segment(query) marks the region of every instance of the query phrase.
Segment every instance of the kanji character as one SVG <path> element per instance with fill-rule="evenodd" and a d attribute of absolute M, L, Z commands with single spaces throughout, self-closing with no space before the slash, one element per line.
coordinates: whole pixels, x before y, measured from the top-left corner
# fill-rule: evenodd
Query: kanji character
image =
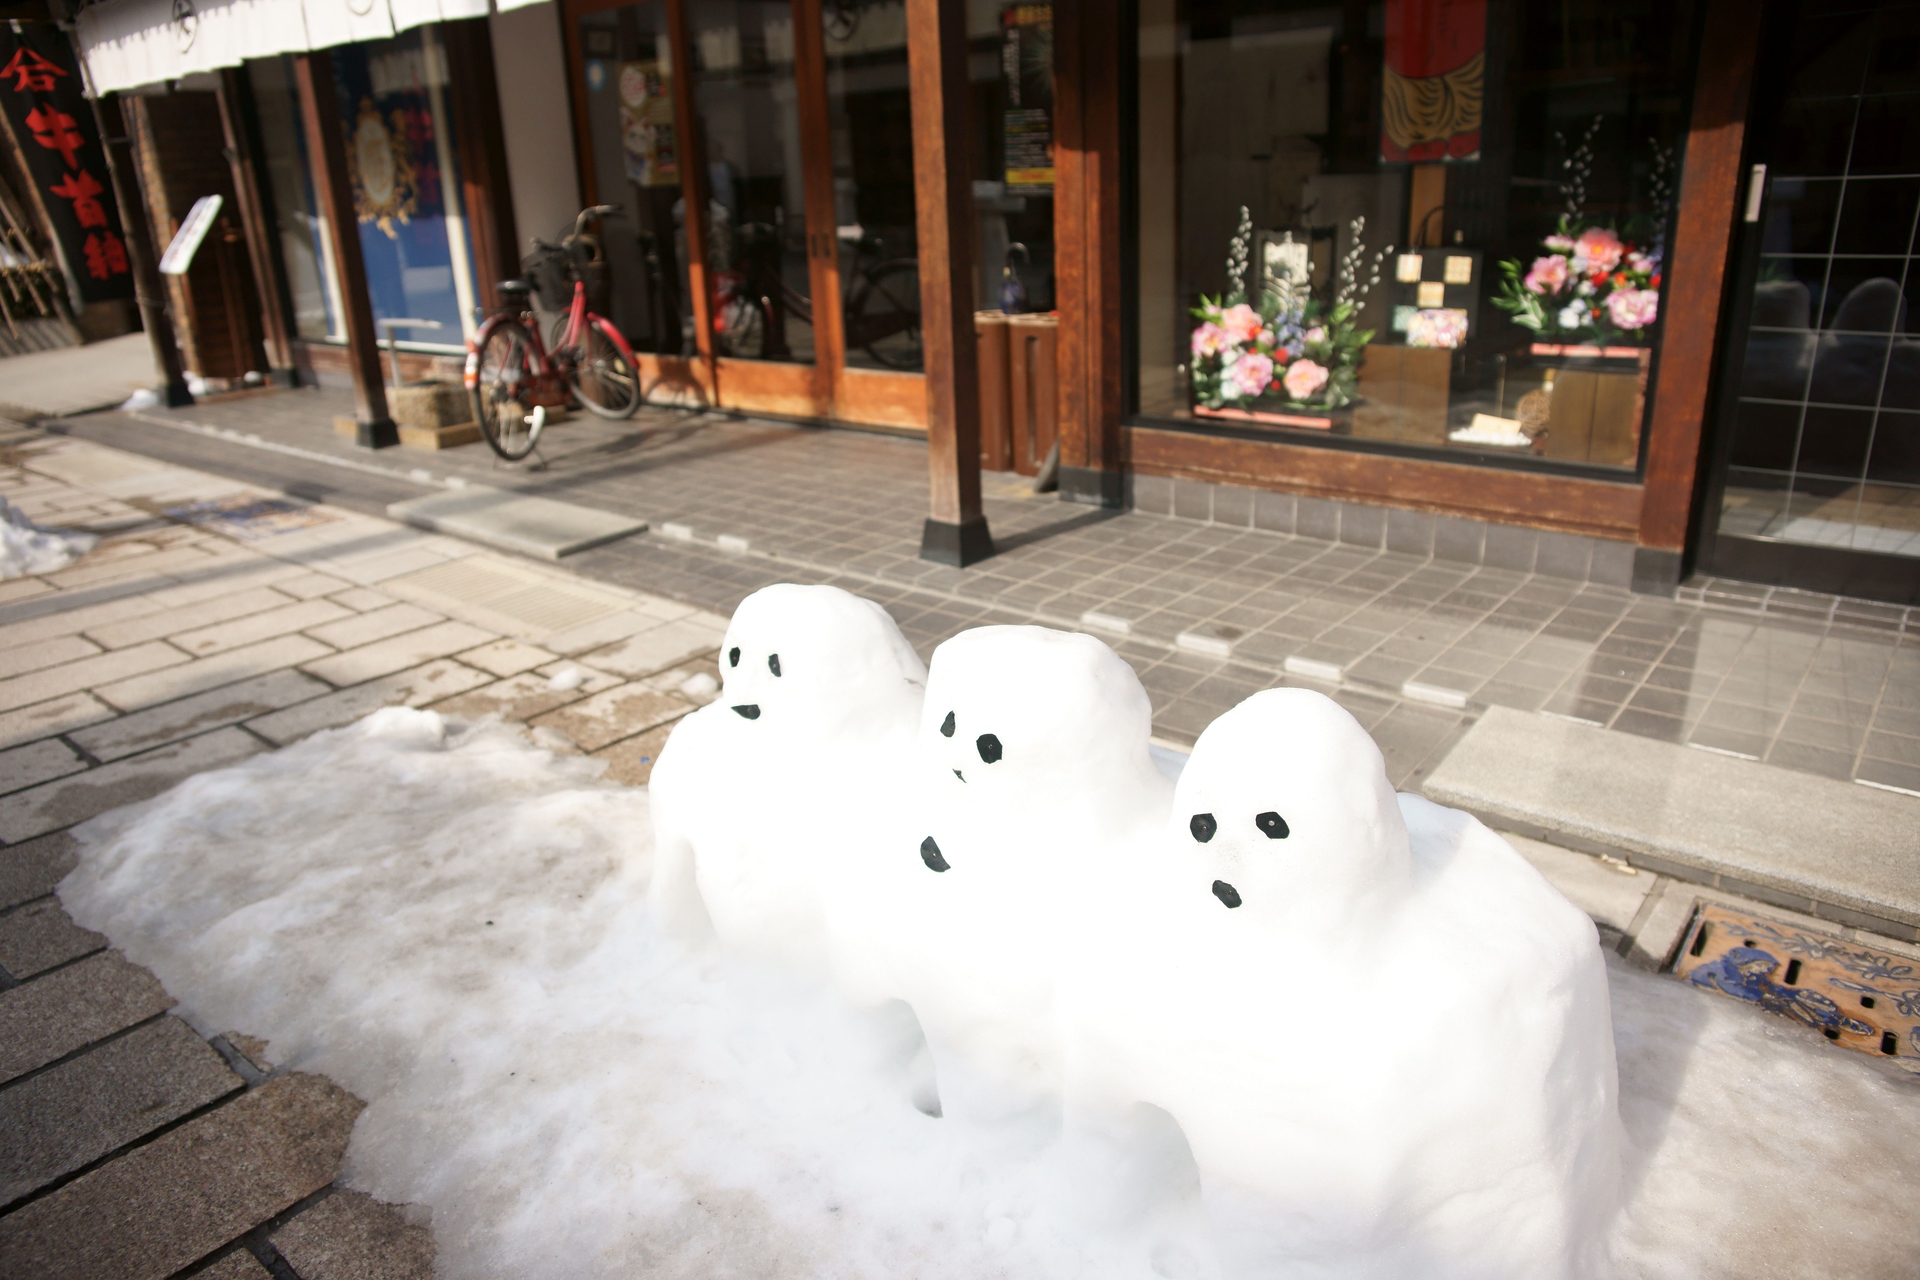
<path fill-rule="evenodd" d="M 73 201 L 74 212 L 81 226 L 106 228 L 110 224 L 98 197 L 105 189 L 89 172 L 82 170 L 75 173 L 70 173 L 63 182 L 50 188 L 51 192 Z"/>
<path fill-rule="evenodd" d="M 15 92 L 49 93 L 54 90 L 56 77 L 64 77 L 70 74 L 37 52 L 22 46 L 5 67 L 0 69 L 0 77 L 16 77 Z"/>
<path fill-rule="evenodd" d="M 83 247 L 89 274 L 96 279 L 107 279 L 114 275 L 128 273 L 129 267 L 124 242 L 111 231 L 100 234 L 88 236 Z"/>
<path fill-rule="evenodd" d="M 77 131 L 74 117 L 47 107 L 36 107 L 27 114 L 26 120 L 36 142 L 43 147 L 59 151 L 69 168 L 77 167 L 76 152 L 86 144 L 83 135 Z"/>

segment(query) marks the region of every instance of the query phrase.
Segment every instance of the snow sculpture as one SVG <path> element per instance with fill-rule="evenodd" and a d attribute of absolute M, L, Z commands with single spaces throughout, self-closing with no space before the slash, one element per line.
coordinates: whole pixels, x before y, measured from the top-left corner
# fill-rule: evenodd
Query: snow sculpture
<path fill-rule="evenodd" d="M 945 1112 L 985 1119 L 1020 1111 L 1057 1097 L 1060 1082 L 1053 993 L 1063 951 L 1078 947 L 1099 907 L 1101 880 L 1118 875 L 1130 852 L 1163 827 L 1173 789 L 1148 756 L 1151 704 L 1131 667 L 1094 637 L 1031 626 L 990 626 L 964 632 L 941 645 L 933 655 L 919 734 L 922 773 L 910 826 L 900 838 L 922 863 L 906 897 L 896 904 L 891 993 L 911 1002 L 933 1053 Z"/>
<path fill-rule="evenodd" d="M 1207 728 L 1179 780 L 1159 862 L 1137 877 L 1129 912 L 1140 928 L 1111 932 L 1069 994 L 1070 1106 L 1097 1118 L 1145 1101 L 1166 1109 L 1184 1130 L 1199 1169 L 1225 1275 L 1573 1277 L 1592 1273 L 1617 1193 L 1616 1081 L 1605 972 L 1592 924 L 1508 845 L 1468 815 L 1391 791 L 1380 753 L 1365 730 L 1334 702 L 1312 691 L 1279 688 L 1254 695 Z"/>
<path fill-rule="evenodd" d="M 835 963 L 826 902 L 855 857 L 882 847 L 879 825 L 903 786 L 927 671 L 888 614 L 880 606 L 834 587 L 781 584 L 753 593 L 738 606 L 722 644 L 722 695 L 682 720 L 662 752 L 650 779 L 656 844 L 649 899 L 664 929 L 689 941 L 714 936 L 727 947 L 825 972 Z"/>

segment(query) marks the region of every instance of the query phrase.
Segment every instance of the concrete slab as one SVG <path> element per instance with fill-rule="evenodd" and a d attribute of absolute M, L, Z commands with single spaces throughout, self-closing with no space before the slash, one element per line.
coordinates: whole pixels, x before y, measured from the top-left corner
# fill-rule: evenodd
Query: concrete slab
<path fill-rule="evenodd" d="M 241 1087 L 245 1083 L 226 1066 L 220 1055 L 178 1018 L 164 1017 L 0 1093 L 0 1205 L 5 1205 Z"/>
<path fill-rule="evenodd" d="M 1541 873 L 1600 926 L 1625 935 L 1658 878 L 1652 873 L 1635 869 L 1623 863 L 1573 851 L 1511 833 L 1505 838 Z"/>
<path fill-rule="evenodd" d="M 473 486 L 389 504 L 388 517 L 419 527 L 534 556 L 555 559 L 646 530 L 648 522 L 540 497 L 483 487 Z"/>
<path fill-rule="evenodd" d="M 174 1004 L 154 975 L 130 963 L 118 952 L 106 952 L 0 994 L 0 1083 L 47 1064 L 80 1048 L 164 1012 Z"/>
<path fill-rule="evenodd" d="M 1920 800 L 1799 772 L 1496 706 L 1481 717 L 1426 780 L 1423 791 L 1433 800 L 1473 811 L 1495 826 L 1587 851 L 1618 853 L 1638 867 L 1743 893 L 1769 903 L 1903 938 L 1920 937 L 1920 864 L 1913 856 Z"/>

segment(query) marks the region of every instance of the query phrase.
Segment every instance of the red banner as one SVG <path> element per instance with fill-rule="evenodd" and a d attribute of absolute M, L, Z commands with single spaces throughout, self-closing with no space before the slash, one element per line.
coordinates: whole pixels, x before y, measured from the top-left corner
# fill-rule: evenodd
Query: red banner
<path fill-rule="evenodd" d="M 1381 157 L 1384 161 L 1421 163 L 1478 160 L 1485 76 L 1486 0 L 1386 0 Z"/>

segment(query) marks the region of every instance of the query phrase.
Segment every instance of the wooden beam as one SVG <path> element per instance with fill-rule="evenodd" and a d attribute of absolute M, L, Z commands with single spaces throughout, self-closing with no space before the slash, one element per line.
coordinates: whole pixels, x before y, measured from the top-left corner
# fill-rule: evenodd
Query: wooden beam
<path fill-rule="evenodd" d="M 181 407 L 194 402 L 186 382 L 180 349 L 167 311 L 165 287 L 158 273 L 158 259 L 141 187 L 127 158 L 132 149 L 133 121 L 131 100 L 112 94 L 91 100 L 121 221 L 140 314 L 161 380 L 156 392 L 165 407 Z M 119 118 L 120 128 L 117 136 L 105 126 L 110 114 Z"/>
<path fill-rule="evenodd" d="M 489 23 L 485 17 L 443 23 L 437 28 L 449 58 L 449 109 L 454 119 L 463 202 L 476 272 L 476 292 L 482 306 L 490 311 L 499 307 L 498 281 L 521 275 L 518 240 L 499 104 L 494 56 Z"/>
<path fill-rule="evenodd" d="M 970 103 L 966 0 L 906 0 L 930 479 L 930 513 L 924 525 L 920 556 L 960 568 L 993 555 L 993 545 L 981 504 L 978 361 L 973 325 L 971 225 L 974 217 L 969 157 Z"/>
<path fill-rule="evenodd" d="M 270 194 L 261 181 L 259 158 L 262 153 L 250 91 L 241 72 L 233 67 L 219 70 L 217 96 L 234 189 L 237 218 L 243 232 L 259 298 L 265 350 L 272 380 L 288 387 L 296 383 L 289 291 L 279 255 Z"/>
<path fill-rule="evenodd" d="M 718 379 L 712 318 L 712 296 L 705 244 L 709 198 L 706 149 L 693 85 L 693 59 L 686 12 L 686 0 L 664 0 L 671 53 L 672 89 L 684 213 L 683 226 L 687 258 L 687 274 L 697 353 L 709 379 L 709 393 L 718 398 Z M 581 135 L 583 148 L 587 146 L 584 120 Z M 574 32 L 568 32 L 569 41 L 578 40 Z"/>
<path fill-rule="evenodd" d="M 832 127 L 827 86 L 821 0 L 792 0 L 795 102 L 803 172 L 803 190 L 816 376 L 817 414 L 835 413 L 845 379 L 845 349 L 832 150 Z"/>
<path fill-rule="evenodd" d="M 324 218 L 338 273 L 355 398 L 356 440 L 362 447 L 381 448 L 399 444 L 397 428 L 389 415 L 373 313 L 346 158 L 343 130 L 330 53 L 318 51 L 292 56 L 317 206 Z"/>
<path fill-rule="evenodd" d="M 1063 499 L 1112 507 L 1121 506 L 1124 438 L 1120 429 L 1122 410 L 1120 106 L 1119 32 L 1111 9 L 1092 0 L 1057 0 L 1053 7 L 1055 66 L 1055 260 L 1057 308 L 1062 318 L 1058 354 L 1058 410 L 1061 452 L 1060 493 Z"/>
<path fill-rule="evenodd" d="M 1700 491 L 1703 430 L 1722 341 L 1723 304 L 1730 249 L 1742 186 L 1746 122 L 1761 29 L 1752 5 L 1740 0 L 1711 0 L 1705 22 L 1679 195 L 1679 206 L 1664 295 L 1658 382 L 1647 430 L 1646 494 L 1637 535 L 1642 547 L 1665 553 L 1672 579 L 1677 581 Z"/>

